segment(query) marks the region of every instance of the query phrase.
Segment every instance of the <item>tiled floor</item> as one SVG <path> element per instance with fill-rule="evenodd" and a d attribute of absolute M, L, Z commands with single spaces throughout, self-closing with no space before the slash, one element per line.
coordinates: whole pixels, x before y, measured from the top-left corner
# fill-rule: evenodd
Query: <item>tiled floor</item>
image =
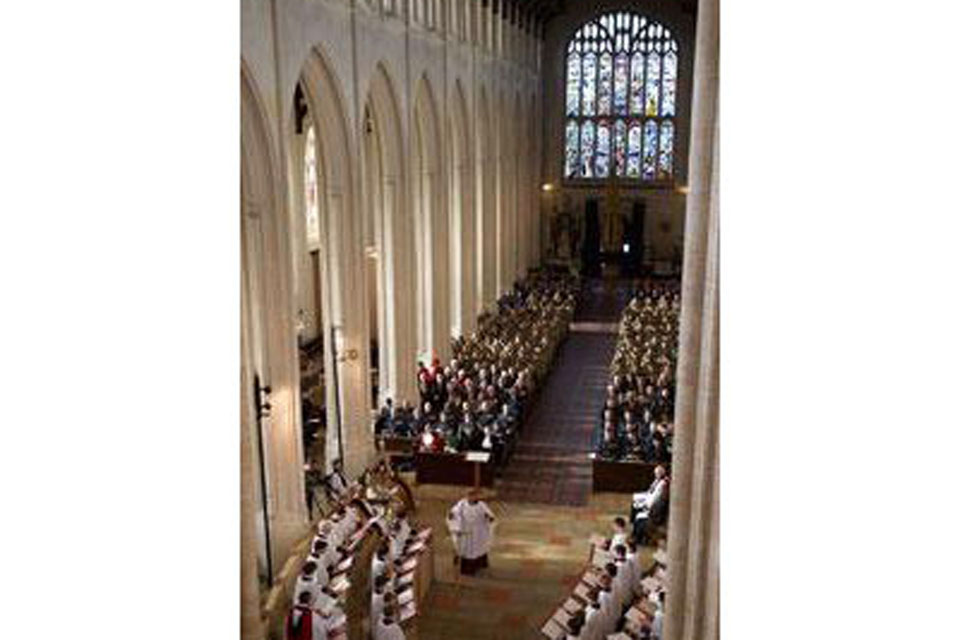
<path fill-rule="evenodd" d="M 503 502 L 491 491 L 486 499 L 498 518 L 489 568 L 474 576 L 459 576 L 454 568 L 452 547 L 443 519 L 447 510 L 463 494 L 460 488 L 426 485 L 415 489 L 418 505 L 416 519 L 435 530 L 435 580 L 420 613 L 419 638 L 426 640 L 537 638 L 543 622 L 571 591 L 587 560 L 590 533 L 610 534 L 612 517 L 627 512 L 629 497 L 621 494 L 595 494 L 590 496 L 586 506 L 578 507 L 544 504 Z M 644 564 L 648 563 L 650 550 L 643 552 Z"/>

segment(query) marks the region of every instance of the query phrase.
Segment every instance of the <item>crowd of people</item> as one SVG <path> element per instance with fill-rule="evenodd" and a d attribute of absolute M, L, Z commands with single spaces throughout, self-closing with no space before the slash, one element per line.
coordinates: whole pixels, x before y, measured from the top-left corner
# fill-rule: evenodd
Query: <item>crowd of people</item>
<path fill-rule="evenodd" d="M 415 611 L 412 570 L 416 565 L 416 557 L 429 544 L 430 529 L 418 531 L 410 522 L 402 499 L 397 499 L 398 488 L 388 481 L 395 476 L 385 463 L 379 463 L 375 468 L 369 469 L 355 482 L 348 481 L 339 464 L 326 480 L 331 503 L 328 515 L 320 520 L 294 587 L 293 604 L 285 623 L 286 640 L 317 640 L 346 638 L 348 622 L 345 607 L 351 584 L 349 578 L 356 549 L 368 535 L 380 535 L 380 543 L 371 561 L 370 626 L 374 640 L 402 640 L 405 635 L 399 623 Z"/>
<path fill-rule="evenodd" d="M 675 376 L 678 351 L 680 301 L 679 282 L 661 283 L 654 282 L 641 285 L 622 314 L 617 344 L 611 366 L 611 378 L 595 438 L 595 450 L 598 457 L 609 460 L 632 460 L 653 463 L 669 464 L 672 456 L 673 423 L 676 386 Z"/>
<path fill-rule="evenodd" d="M 476 333 L 456 339 L 452 345 L 453 357 L 445 367 L 437 358 L 429 364 L 419 362 L 417 374 L 419 401 L 415 406 L 408 401 L 396 406 L 389 397 L 376 417 L 374 428 L 377 437 L 390 435 L 415 438 L 420 450 L 437 452 L 490 451 L 497 466 L 505 463 L 516 441 L 532 396 L 547 374 L 572 320 L 579 288 L 577 278 L 567 274 L 536 272 L 499 299 L 497 313 L 485 313 L 478 318 Z"/>
<path fill-rule="evenodd" d="M 625 636 L 634 640 L 661 640 L 666 592 L 666 557 L 662 549 L 654 554 L 654 562 L 646 571 L 642 567 L 635 542 L 630 536 L 623 518 L 617 517 L 613 523 L 613 533 L 610 537 L 594 536 L 591 542 L 590 562 L 572 593 L 547 622 L 542 631 L 550 640 L 597 640 Z"/>

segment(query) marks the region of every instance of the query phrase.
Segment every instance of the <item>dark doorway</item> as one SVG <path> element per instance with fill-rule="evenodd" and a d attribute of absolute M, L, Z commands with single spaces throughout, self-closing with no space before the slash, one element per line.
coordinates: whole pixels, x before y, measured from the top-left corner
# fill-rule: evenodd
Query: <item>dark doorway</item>
<path fill-rule="evenodd" d="M 599 276 L 601 272 L 600 259 L 600 229 L 598 207 L 598 202 L 595 198 L 586 199 L 585 212 L 585 228 L 582 255 L 584 273 L 588 276 Z"/>
<path fill-rule="evenodd" d="M 646 207 L 644 201 L 636 200 L 633 204 L 631 216 L 627 225 L 625 243 L 629 245 L 629 252 L 624 256 L 627 273 L 632 276 L 639 276 L 642 272 L 644 253 L 644 232 Z"/>

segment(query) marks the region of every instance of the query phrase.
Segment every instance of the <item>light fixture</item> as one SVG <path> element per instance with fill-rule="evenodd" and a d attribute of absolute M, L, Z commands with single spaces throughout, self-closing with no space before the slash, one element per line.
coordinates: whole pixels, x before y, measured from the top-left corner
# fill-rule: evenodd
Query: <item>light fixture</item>
<path fill-rule="evenodd" d="M 628 243 L 624 243 L 623 246 L 623 253 L 628 254 L 629 254 L 630 250 L 630 244 Z"/>
<path fill-rule="evenodd" d="M 549 192 L 553 190 L 555 186 L 551 183 L 544 183 L 541 188 L 543 192 Z"/>

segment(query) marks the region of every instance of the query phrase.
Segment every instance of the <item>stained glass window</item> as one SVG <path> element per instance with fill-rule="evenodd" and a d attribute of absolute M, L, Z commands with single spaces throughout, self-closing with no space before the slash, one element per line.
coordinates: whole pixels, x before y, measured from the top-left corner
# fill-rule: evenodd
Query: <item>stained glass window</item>
<path fill-rule="evenodd" d="M 316 147 L 316 137 L 314 125 L 310 124 L 307 130 L 304 153 L 305 225 L 308 244 L 314 244 L 319 243 L 319 214 L 318 191 L 318 177 Z"/>
<path fill-rule="evenodd" d="M 657 116 L 660 94 L 659 90 L 660 70 L 660 57 L 658 53 L 653 52 L 647 57 L 646 72 L 646 104 L 645 115 L 650 116 Z"/>
<path fill-rule="evenodd" d="M 567 178 L 575 177 L 578 169 L 579 147 L 579 128 L 576 121 L 570 120 L 567 125 L 566 130 L 565 155 L 565 165 L 564 176 Z"/>
<path fill-rule="evenodd" d="M 678 47 L 669 29 L 638 14 L 612 11 L 580 26 L 567 46 L 565 111 L 568 118 L 564 134 L 564 174 L 567 179 L 602 179 L 613 175 L 635 179 L 669 181 L 673 176 L 678 66 Z"/>
<path fill-rule="evenodd" d="M 677 61 L 676 53 L 670 52 L 664 56 L 663 63 L 662 94 L 662 105 L 661 109 L 664 116 L 671 116 L 675 115 L 675 104 Z"/>
<path fill-rule="evenodd" d="M 618 115 L 626 115 L 627 111 L 627 91 L 629 60 L 626 54 L 624 53 L 617 56 L 615 64 L 614 77 L 614 113 Z"/>
<path fill-rule="evenodd" d="M 580 56 L 576 53 L 572 53 L 568 58 L 567 66 L 566 113 L 569 117 L 578 115 L 580 98 L 579 94 L 580 84 Z"/>
<path fill-rule="evenodd" d="M 673 139 L 673 122 L 668 120 L 663 123 L 660 134 L 660 154 L 658 170 L 658 178 L 668 178 L 672 173 Z"/>
<path fill-rule="evenodd" d="M 655 174 L 658 146 L 657 148 L 657 122 L 654 120 L 647 120 L 644 125 L 643 158 L 643 179 L 648 180 L 654 178 Z"/>
<path fill-rule="evenodd" d="M 642 54 L 638 52 L 633 55 L 631 63 L 630 96 L 630 113 L 637 116 L 643 112 L 643 100 L 642 96 L 643 90 L 643 71 L 644 63 Z"/>
<path fill-rule="evenodd" d="M 624 176 L 626 168 L 626 125 L 623 119 L 618 119 L 614 125 L 614 144 L 615 170 L 617 176 Z"/>
<path fill-rule="evenodd" d="M 591 116 L 595 115 L 596 100 L 596 80 L 597 62 L 596 55 L 592 52 L 584 55 L 583 66 L 582 97 L 582 115 L 587 116 Z"/>
<path fill-rule="evenodd" d="M 600 121 L 598 125 L 597 132 L 595 171 L 596 178 L 605 178 L 609 176 L 610 160 L 610 126 L 608 122 L 604 121 Z"/>
<path fill-rule="evenodd" d="M 628 136 L 627 177 L 640 177 L 640 160 L 641 140 L 640 125 L 637 121 L 630 125 Z"/>
<path fill-rule="evenodd" d="M 598 92 L 597 111 L 598 115 L 610 115 L 611 105 L 611 94 L 612 58 L 609 53 L 603 53 L 600 57 L 600 70 L 598 84 Z"/>
<path fill-rule="evenodd" d="M 589 120 L 583 123 L 581 134 L 581 144 L 580 148 L 581 160 L 580 177 L 587 178 L 595 177 L 594 164 L 595 142 L 595 123 Z"/>

